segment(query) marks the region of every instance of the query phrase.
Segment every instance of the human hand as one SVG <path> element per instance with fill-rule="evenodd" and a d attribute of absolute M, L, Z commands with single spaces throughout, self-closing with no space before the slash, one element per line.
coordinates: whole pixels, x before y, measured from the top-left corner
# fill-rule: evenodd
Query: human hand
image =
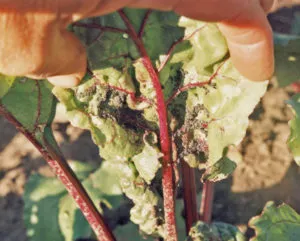
<path fill-rule="evenodd" d="M 220 29 L 225 36 L 227 40 L 233 62 L 241 74 L 253 80 L 263 80 L 268 78 L 272 75 L 274 67 L 272 32 L 266 18 L 266 13 L 274 7 L 279 0 L 162 0 L 64 0 L 60 1 L 44 0 L 21 1 L 23 0 L 8 1 L 0 0 L 0 72 L 7 75 L 24 76 L 38 79 L 46 78 L 55 85 L 70 87 L 78 84 L 86 72 L 86 55 L 84 47 L 74 35 L 65 29 L 72 22 L 88 17 L 107 14 L 123 7 L 144 8 L 153 8 L 161 10 L 173 10 L 182 15 L 201 20 L 218 22 Z M 295 2 L 295 0 L 280 0 L 284 1 Z"/>

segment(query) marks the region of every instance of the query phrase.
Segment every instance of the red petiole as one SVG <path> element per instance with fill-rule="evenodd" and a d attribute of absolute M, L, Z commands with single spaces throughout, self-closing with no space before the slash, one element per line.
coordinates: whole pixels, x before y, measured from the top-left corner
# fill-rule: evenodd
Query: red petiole
<path fill-rule="evenodd" d="M 94 231 L 98 239 L 102 241 L 116 241 L 110 229 L 105 223 L 103 218 L 97 209 L 82 185 L 60 152 L 56 150 L 44 139 L 44 145 L 38 142 L 35 136 L 35 133 L 30 132 L 23 127 L 21 123 L 17 120 L 6 110 L 4 106 L 0 104 L 0 114 L 2 115 L 20 131 L 39 151 L 57 176 L 61 181 L 68 191 L 84 215 Z"/>
<path fill-rule="evenodd" d="M 152 83 L 156 93 L 156 108 L 158 116 L 159 121 L 160 137 L 160 142 L 161 150 L 163 154 L 163 171 L 162 184 L 164 200 L 165 226 L 166 224 L 166 241 L 177 241 L 177 235 L 175 213 L 175 193 L 174 186 L 173 163 L 171 153 L 171 142 L 170 138 L 168 122 L 167 113 L 167 107 L 165 102 L 161 84 L 160 83 L 159 76 L 157 71 L 154 67 L 148 55 L 143 43 L 141 39 L 135 31 L 124 11 L 120 10 L 119 13 L 125 24 L 129 35 L 135 43 L 141 55 L 142 62 L 151 77 Z M 146 25 L 144 23 L 142 26 Z"/>

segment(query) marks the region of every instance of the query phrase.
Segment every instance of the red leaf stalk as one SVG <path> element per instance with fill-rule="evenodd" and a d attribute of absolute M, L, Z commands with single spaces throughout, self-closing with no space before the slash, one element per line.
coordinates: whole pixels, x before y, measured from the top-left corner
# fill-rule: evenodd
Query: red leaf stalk
<path fill-rule="evenodd" d="M 188 165 L 184 160 L 181 160 L 182 166 L 183 185 L 184 201 L 184 207 L 186 220 L 185 225 L 186 223 L 186 232 L 188 236 L 188 234 L 194 223 L 198 221 L 197 202 L 196 186 L 195 179 L 195 170 Z"/>
<path fill-rule="evenodd" d="M 213 202 L 214 194 L 214 183 L 209 181 L 205 181 L 202 192 L 202 197 L 200 209 L 200 220 L 206 223 L 211 223 L 212 215 Z"/>
<path fill-rule="evenodd" d="M 174 186 L 173 165 L 171 153 L 171 140 L 169 132 L 167 113 L 167 107 L 165 102 L 161 84 L 160 83 L 159 76 L 157 71 L 154 67 L 148 55 L 143 43 L 141 39 L 136 32 L 129 20 L 124 11 L 120 10 L 119 13 L 124 22 L 128 29 L 128 33 L 132 39 L 135 43 L 141 55 L 142 61 L 151 78 L 153 86 L 155 90 L 156 94 L 156 108 L 158 116 L 159 121 L 160 135 L 160 144 L 161 150 L 163 154 L 163 171 L 162 184 L 164 200 L 164 208 L 166 231 L 166 241 L 177 241 L 177 235 L 175 213 L 175 190 Z M 143 23 L 144 26 L 147 23 Z"/>
<path fill-rule="evenodd" d="M 97 209 L 82 185 L 62 155 L 56 150 L 47 142 L 45 140 L 44 146 L 39 143 L 35 137 L 35 135 L 24 128 L 22 124 L 10 113 L 9 113 L 0 102 L 0 114 L 2 115 L 11 123 L 38 149 L 53 171 L 61 181 L 76 203 L 91 226 L 95 233 L 97 237 L 100 241 L 114 241 L 116 240 L 108 226 L 105 223 L 103 218 Z"/>

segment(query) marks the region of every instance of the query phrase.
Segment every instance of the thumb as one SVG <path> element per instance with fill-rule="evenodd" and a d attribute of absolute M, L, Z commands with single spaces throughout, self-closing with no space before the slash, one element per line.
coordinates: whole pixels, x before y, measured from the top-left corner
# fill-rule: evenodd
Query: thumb
<path fill-rule="evenodd" d="M 44 69 L 39 70 L 41 74 L 47 73 L 47 78 L 49 82 L 57 86 L 66 87 L 72 87 L 78 85 L 84 76 L 86 72 L 87 64 L 87 58 L 85 48 L 76 36 L 66 30 L 59 30 L 48 42 L 47 50 L 49 53 Z"/>
<path fill-rule="evenodd" d="M 68 87 L 78 84 L 85 73 L 86 69 L 86 56 L 85 49 L 78 39 L 71 33 L 65 29 L 64 19 L 61 19 L 51 13 L 35 14 L 34 12 L 26 14 L 17 12 L 5 12 L 0 15 L 0 47 L 0 73 L 15 76 L 25 76 L 36 79 L 49 78 L 50 82 L 57 85 Z"/>
<path fill-rule="evenodd" d="M 233 63 L 242 75 L 243 75 L 254 81 L 259 81 L 270 78 L 274 70 L 274 63 L 273 44 L 272 31 L 267 19 L 265 12 L 262 6 L 255 1 L 248 1 L 249 5 L 235 17 L 219 23 L 219 27 L 226 38 L 230 51 Z"/>

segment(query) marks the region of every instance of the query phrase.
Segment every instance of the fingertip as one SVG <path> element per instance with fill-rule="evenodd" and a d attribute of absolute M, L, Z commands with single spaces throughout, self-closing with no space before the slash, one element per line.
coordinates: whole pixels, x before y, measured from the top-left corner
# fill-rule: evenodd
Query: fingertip
<path fill-rule="evenodd" d="M 263 81 L 272 77 L 274 70 L 274 51 L 272 30 L 267 20 L 264 9 L 259 5 L 253 2 L 242 12 L 234 18 L 224 21 L 219 24 L 220 29 L 226 38 L 233 64 L 242 75 L 253 81 Z"/>
<path fill-rule="evenodd" d="M 234 61 L 233 64 L 234 64 L 241 75 L 250 80 L 256 82 L 260 82 L 264 81 L 269 80 L 272 78 L 274 71 L 274 67 L 266 68 L 257 68 L 257 67 L 245 69 L 244 67 L 238 67 L 236 63 Z"/>
<path fill-rule="evenodd" d="M 48 65 L 49 69 L 49 73 L 53 73 L 47 78 L 50 83 L 56 86 L 58 86 L 66 88 L 70 88 L 76 86 L 80 83 L 86 72 L 87 66 L 87 56 L 86 51 L 84 47 L 78 39 L 72 33 L 66 32 L 60 37 L 61 46 L 55 46 L 56 50 L 56 54 L 51 58 L 51 64 Z"/>
<path fill-rule="evenodd" d="M 69 75 L 60 75 L 62 76 L 47 77 L 48 81 L 55 86 L 57 86 L 65 88 L 69 88 L 77 86 L 81 81 L 82 78 L 78 77 L 79 76 Z"/>
<path fill-rule="evenodd" d="M 271 78 L 274 72 L 274 57 L 273 48 L 266 42 L 258 43 L 257 45 L 249 46 L 238 45 L 238 44 L 229 42 L 228 45 L 230 50 L 232 62 L 236 68 L 240 73 L 242 75 L 248 79 L 254 81 L 263 81 L 267 80 Z"/>

